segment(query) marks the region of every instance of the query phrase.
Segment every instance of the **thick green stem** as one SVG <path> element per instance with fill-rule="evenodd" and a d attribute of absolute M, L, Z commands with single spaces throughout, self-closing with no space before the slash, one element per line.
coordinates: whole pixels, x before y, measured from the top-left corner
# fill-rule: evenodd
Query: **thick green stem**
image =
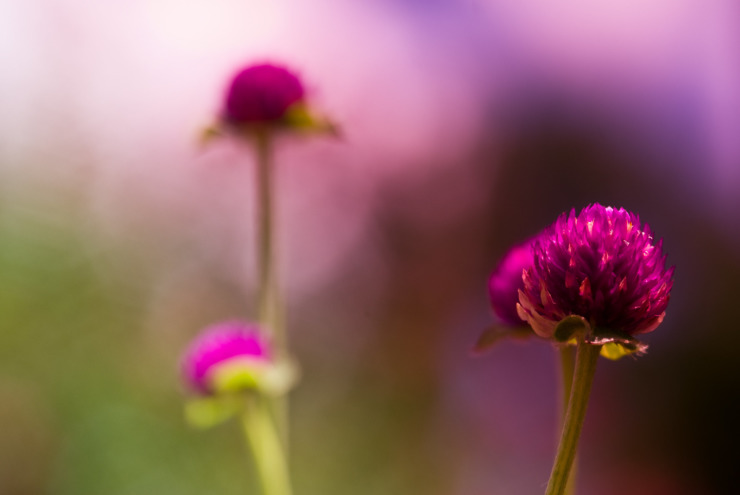
<path fill-rule="evenodd" d="M 559 348 L 561 379 L 560 415 L 559 424 L 561 431 L 564 425 L 571 391 L 574 373 L 576 348 L 570 345 L 566 345 Z M 572 465 L 568 483 L 565 490 L 565 495 L 573 495 L 575 492 L 575 483 L 577 467 L 577 454 Z"/>
<path fill-rule="evenodd" d="M 263 490 L 264 495 L 292 495 L 286 455 L 274 421 L 264 397 L 255 396 L 249 398 L 249 402 L 242 416 L 242 425 L 247 443 L 253 455 L 256 468 Z"/>
<path fill-rule="evenodd" d="M 600 346 L 588 344 L 581 342 L 578 346 L 573 383 L 561 438 L 545 495 L 564 495 L 568 482 L 570 471 L 576 455 L 577 446 L 584 420 L 591 388 L 600 350 Z"/>

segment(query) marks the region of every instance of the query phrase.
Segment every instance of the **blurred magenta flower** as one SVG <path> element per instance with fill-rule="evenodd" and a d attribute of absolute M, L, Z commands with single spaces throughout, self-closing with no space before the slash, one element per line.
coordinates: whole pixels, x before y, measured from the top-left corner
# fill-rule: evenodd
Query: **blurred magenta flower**
<path fill-rule="evenodd" d="M 223 120 L 228 124 L 236 126 L 247 124 L 276 124 L 285 123 L 289 109 L 295 105 L 303 102 L 305 91 L 301 81 L 293 72 L 281 66 L 269 64 L 261 64 L 247 67 L 238 72 L 233 79 L 227 92 L 222 113 Z"/>
<path fill-rule="evenodd" d="M 499 262 L 489 278 L 489 295 L 492 309 L 501 321 L 489 326 L 479 337 L 473 348 L 473 354 L 481 354 L 491 348 L 504 338 L 516 338 L 523 339 L 531 337 L 533 333 L 529 326 L 519 316 L 517 312 L 518 294 L 520 290 L 524 288 L 523 279 L 523 271 L 533 265 L 533 243 L 536 236 L 511 248 Z"/>
<path fill-rule="evenodd" d="M 207 328 L 194 340 L 186 351 L 182 363 L 182 372 L 185 381 L 193 390 L 206 395 L 211 395 L 219 392 L 218 377 L 224 375 L 242 374 L 242 383 L 247 389 L 251 384 L 249 376 L 253 377 L 272 362 L 271 351 L 268 344 L 260 333 L 258 327 L 237 321 L 230 321 L 215 324 Z"/>
<path fill-rule="evenodd" d="M 236 416 L 240 416 L 248 444 L 253 452 L 257 470 L 264 487 L 264 493 L 290 495 L 290 482 L 283 446 L 265 398 L 284 393 L 295 381 L 295 367 L 286 359 L 275 359 L 261 329 L 256 326 L 238 321 L 227 321 L 207 327 L 189 346 L 182 361 L 182 370 L 186 383 L 200 395 L 187 401 L 185 408 L 185 420 L 194 427 L 208 428 Z"/>
<path fill-rule="evenodd" d="M 334 124 L 322 116 L 315 115 L 306 101 L 306 93 L 303 83 L 294 72 L 282 66 L 270 63 L 264 63 L 245 67 L 237 72 L 229 84 L 217 122 L 204 130 L 201 137 L 205 143 L 216 137 L 230 133 L 242 137 L 250 138 L 259 135 L 263 139 L 274 131 L 286 129 L 291 130 L 310 131 L 338 135 L 338 130 Z"/>
<path fill-rule="evenodd" d="M 501 260 L 489 279 L 489 294 L 492 307 L 496 315 L 505 323 L 512 326 L 520 326 L 524 323 L 517 313 L 518 291 L 524 288 L 522 276 L 524 270 L 531 267 L 533 262 L 533 246 L 534 238 L 511 248 Z"/>
<path fill-rule="evenodd" d="M 560 216 L 554 224 L 547 228 L 534 244 L 534 264 L 524 272 L 524 288 L 519 294 L 518 312 L 521 318 L 527 321 L 538 335 L 562 341 L 569 340 L 577 329 L 586 329 L 585 341 L 596 344 L 615 343 L 633 345 L 637 342 L 632 336 L 654 330 L 663 320 L 673 282 L 673 268 L 666 269 L 661 240 L 656 243 L 648 225 L 641 225 L 638 216 L 625 210 L 594 204 L 584 208 L 577 216 L 574 211 Z"/>

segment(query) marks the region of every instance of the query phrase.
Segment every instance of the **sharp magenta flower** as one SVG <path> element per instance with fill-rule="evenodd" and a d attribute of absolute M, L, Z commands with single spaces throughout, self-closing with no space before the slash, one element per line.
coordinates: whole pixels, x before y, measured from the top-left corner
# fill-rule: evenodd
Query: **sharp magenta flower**
<path fill-rule="evenodd" d="M 673 282 L 673 268 L 666 269 L 665 256 L 662 252 L 662 240 L 656 243 L 648 225 L 641 225 L 638 216 L 625 210 L 594 204 L 585 208 L 576 216 L 574 209 L 568 214 L 562 214 L 553 225 L 546 229 L 534 244 L 534 261 L 532 267 L 524 271 L 524 288 L 520 291 L 517 309 L 520 317 L 529 323 L 538 336 L 552 338 L 559 324 L 574 316 L 589 332 L 588 340 L 593 343 L 633 341 L 633 335 L 653 331 L 663 321 Z M 554 335 L 559 341 L 570 336 L 566 335 Z"/>
<path fill-rule="evenodd" d="M 302 103 L 305 95 L 305 90 L 299 78 L 292 72 L 286 68 L 270 64 L 262 64 L 247 67 L 238 72 L 232 80 L 227 92 L 222 113 L 222 117 L 225 123 L 235 126 L 241 126 L 247 124 L 276 124 L 285 123 L 289 110 L 297 104 Z"/>
<path fill-rule="evenodd" d="M 259 332 L 259 328 L 237 321 L 214 324 L 205 329 L 189 346 L 182 361 L 182 373 L 187 384 L 195 391 L 204 395 L 212 395 L 221 391 L 222 382 L 241 377 L 241 382 L 237 387 L 249 388 L 253 379 L 272 363 L 271 351 L 267 343 Z"/>
<path fill-rule="evenodd" d="M 519 299 L 518 291 L 524 288 L 522 276 L 524 270 L 531 267 L 533 263 L 533 246 L 534 238 L 526 242 L 516 245 L 507 252 L 491 275 L 489 281 L 489 294 L 492 308 L 497 316 L 506 324 L 512 326 L 521 326 L 523 323 L 517 312 L 517 303 Z"/>

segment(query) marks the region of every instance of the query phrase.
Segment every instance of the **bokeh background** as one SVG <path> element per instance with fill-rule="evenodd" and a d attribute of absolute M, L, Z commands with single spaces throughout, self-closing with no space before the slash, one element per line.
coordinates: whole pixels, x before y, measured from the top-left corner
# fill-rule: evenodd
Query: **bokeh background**
<path fill-rule="evenodd" d="M 579 493 L 650 495 L 727 494 L 737 489 L 740 375 L 737 322 L 740 262 L 740 4 L 733 0 L 511 1 L 415 0 L 134 0 L 127 2 L 0 0 L 0 493 L 4 495 L 258 494 L 235 423 L 202 432 L 184 425 L 178 363 L 183 347 L 206 323 L 254 314 L 252 151 L 229 140 L 199 147 L 197 136 L 215 118 L 227 80 L 243 64 L 266 60 L 287 63 L 303 76 L 313 105 L 341 125 L 343 138 L 283 138 L 278 149 L 281 279 L 288 296 L 290 335 L 304 378 L 293 396 L 291 416 L 296 494 L 530 495 L 544 491 L 556 441 L 557 384 L 555 354 L 545 342 L 504 342 L 482 357 L 469 352 L 480 332 L 494 321 L 486 295 L 487 277 L 506 249 L 544 227 L 561 212 L 596 201 L 637 211 L 664 241 L 669 263 L 677 266 L 671 304 L 664 324 L 646 338 L 652 347 L 645 358 L 600 363 L 582 442 Z"/>

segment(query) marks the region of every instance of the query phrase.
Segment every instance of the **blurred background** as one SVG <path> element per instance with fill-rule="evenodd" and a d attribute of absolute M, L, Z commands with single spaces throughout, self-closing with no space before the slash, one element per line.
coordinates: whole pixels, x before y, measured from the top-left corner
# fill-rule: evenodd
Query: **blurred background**
<path fill-rule="evenodd" d="M 254 314 L 252 149 L 227 140 L 200 147 L 198 132 L 213 121 L 229 78 L 243 65 L 261 61 L 283 62 L 303 76 L 313 106 L 341 125 L 342 139 L 285 137 L 277 145 L 282 284 L 288 294 L 290 338 L 305 375 L 292 400 L 293 467 L 297 494 L 527 495 L 544 492 L 556 442 L 557 385 L 555 353 L 545 342 L 504 342 L 482 357 L 471 357 L 470 349 L 483 329 L 495 321 L 487 300 L 487 277 L 509 246 L 537 232 L 564 211 L 598 202 L 637 211 L 663 241 L 670 265 L 677 265 L 671 304 L 664 325 L 645 337 L 651 347 L 647 357 L 600 363 L 581 445 L 580 493 L 645 495 L 726 494 L 737 488 L 740 374 L 736 309 L 740 266 L 740 4 L 733 0 L 627 0 L 616 2 L 345 0 L 134 0 L 122 3 L 81 0 L 0 2 L 0 495 L 257 494 L 256 485 L 235 423 L 204 432 L 187 428 L 181 412 L 185 394 L 178 375 L 180 353 L 206 323 Z"/>

